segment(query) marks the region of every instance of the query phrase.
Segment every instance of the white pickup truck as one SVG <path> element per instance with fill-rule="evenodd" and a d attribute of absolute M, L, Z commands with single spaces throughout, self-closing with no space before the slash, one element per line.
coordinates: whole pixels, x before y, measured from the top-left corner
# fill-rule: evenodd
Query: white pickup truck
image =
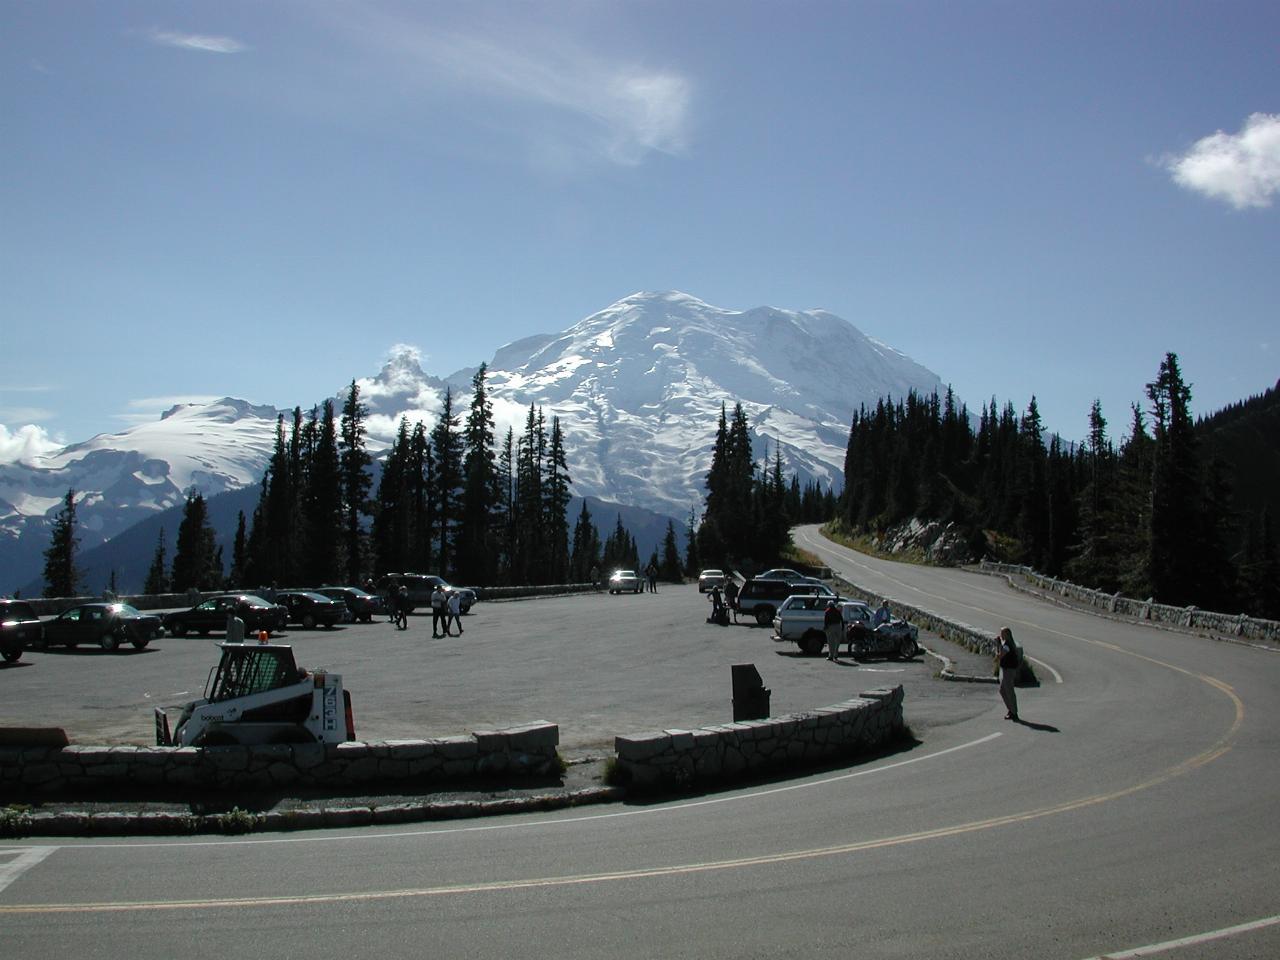
<path fill-rule="evenodd" d="M 894 620 L 873 628 L 873 612 L 867 604 L 857 600 L 839 600 L 838 605 L 842 616 L 844 636 L 849 645 L 850 654 L 856 658 L 879 654 L 910 660 L 918 653 L 918 627 L 901 620 Z M 781 604 L 773 620 L 775 642 L 796 642 L 804 653 L 813 654 L 821 652 L 825 645 L 824 617 L 828 597 L 791 596 Z"/>

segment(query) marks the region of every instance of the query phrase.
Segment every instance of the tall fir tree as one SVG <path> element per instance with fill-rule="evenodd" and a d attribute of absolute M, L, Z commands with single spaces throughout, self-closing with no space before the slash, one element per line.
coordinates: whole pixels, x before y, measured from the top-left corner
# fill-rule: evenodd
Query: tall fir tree
<path fill-rule="evenodd" d="M 49 546 L 44 552 L 44 596 L 49 597 L 74 597 L 80 585 L 81 579 L 76 563 L 76 556 L 79 540 L 76 530 L 76 492 L 73 488 L 68 490 L 63 499 L 63 504 L 55 518 L 52 526 Z"/>
<path fill-rule="evenodd" d="M 345 583 L 355 585 L 362 584 L 368 571 L 368 548 L 364 522 L 370 511 L 370 494 L 372 479 L 369 471 L 373 460 L 366 448 L 367 426 L 367 408 L 360 400 L 359 386 L 353 378 L 341 412 L 339 469 L 340 473 L 341 508 L 344 524 Z"/>
<path fill-rule="evenodd" d="M 497 538 L 494 528 L 497 519 L 499 495 L 494 442 L 494 416 L 486 385 L 487 365 L 482 363 L 472 379 L 472 400 L 464 432 L 463 485 L 461 509 L 461 530 L 458 555 L 458 575 L 463 582 L 474 584 L 489 584 L 494 582 L 497 571 Z"/>
<path fill-rule="evenodd" d="M 446 386 L 440 415 L 431 432 L 431 449 L 434 460 L 434 496 L 436 539 L 436 555 L 439 565 L 439 575 L 448 578 L 454 573 L 456 562 L 455 554 L 457 533 L 460 520 L 460 499 L 463 476 L 463 441 L 458 432 L 458 420 L 453 408 L 452 389 Z"/>
<path fill-rule="evenodd" d="M 1182 605 L 1194 602 L 1198 577 L 1201 520 L 1199 507 L 1200 477 L 1196 439 L 1190 410 L 1191 388 L 1183 381 L 1176 355 L 1168 352 L 1155 379 L 1147 385 L 1147 396 L 1151 403 L 1154 439 L 1151 490 L 1149 565 L 1155 597 L 1165 604 Z"/>
<path fill-rule="evenodd" d="M 223 586 L 222 550 L 217 546 L 214 531 L 209 520 L 206 499 L 194 489 L 188 492 L 177 534 L 170 576 L 171 589 L 176 593 L 193 589 L 201 591 L 219 589 Z"/>
<path fill-rule="evenodd" d="M 545 465 L 545 478 L 542 486 L 543 496 L 542 512 L 546 550 L 546 570 L 548 582 L 557 583 L 567 580 L 569 565 L 569 535 L 567 513 L 572 495 L 570 489 L 571 478 L 568 471 L 563 435 L 559 418 L 553 416 Z"/>
<path fill-rule="evenodd" d="M 167 572 L 167 566 L 164 528 L 162 526 L 158 533 L 156 548 L 144 582 L 143 593 L 149 596 L 155 596 L 169 593 L 169 582 Z"/>

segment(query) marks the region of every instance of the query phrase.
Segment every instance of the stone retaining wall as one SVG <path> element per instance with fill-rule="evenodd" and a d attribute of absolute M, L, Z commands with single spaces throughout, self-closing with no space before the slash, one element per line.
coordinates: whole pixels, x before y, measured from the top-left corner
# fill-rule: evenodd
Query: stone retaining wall
<path fill-rule="evenodd" d="M 866 691 L 857 698 L 812 711 L 761 720 L 743 721 L 688 730 L 678 729 L 614 738 L 620 778 L 639 788 L 683 786 L 765 772 L 799 764 L 843 756 L 888 742 L 903 733 L 903 687 Z"/>
<path fill-rule="evenodd" d="M 1146 621 L 1169 624 L 1186 628 L 1201 629 L 1244 638 L 1280 643 L 1280 621 L 1255 619 L 1242 614 L 1234 615 L 1201 610 L 1195 607 L 1178 607 L 1124 597 L 1120 593 L 1111 594 L 1042 575 L 1025 566 L 997 563 L 984 560 L 981 565 L 982 571 L 1007 576 L 1020 576 L 1037 588 L 1105 611 Z"/>
<path fill-rule="evenodd" d="M 529 776 L 558 775 L 558 725 L 540 721 L 514 727 L 436 739 L 294 745 L 234 746 L 199 748 L 120 746 L 0 746 L 0 796 L 7 800 L 22 797 L 69 797 L 84 799 L 99 794 L 124 791 L 152 793 L 170 788 L 186 792 L 195 787 L 213 791 L 291 787 L 340 788 L 362 785 L 402 787 L 492 776 Z"/>

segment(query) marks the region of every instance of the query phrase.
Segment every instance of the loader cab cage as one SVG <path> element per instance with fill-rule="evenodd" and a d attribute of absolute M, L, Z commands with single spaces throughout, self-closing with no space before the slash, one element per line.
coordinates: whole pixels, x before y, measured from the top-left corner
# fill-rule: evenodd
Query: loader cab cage
<path fill-rule="evenodd" d="M 262 645 L 220 644 L 222 656 L 206 689 L 206 700 L 215 702 L 257 694 L 296 684 L 306 676 L 306 672 L 298 669 L 290 646 Z"/>

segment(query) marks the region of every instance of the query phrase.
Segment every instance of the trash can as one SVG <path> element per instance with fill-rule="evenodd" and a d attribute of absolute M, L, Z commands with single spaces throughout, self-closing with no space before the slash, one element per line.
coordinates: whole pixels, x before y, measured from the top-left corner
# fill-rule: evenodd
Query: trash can
<path fill-rule="evenodd" d="M 761 677 L 754 664 L 731 664 L 733 700 L 733 721 L 760 719 L 768 718 L 770 711 L 770 689 L 764 687 Z"/>

